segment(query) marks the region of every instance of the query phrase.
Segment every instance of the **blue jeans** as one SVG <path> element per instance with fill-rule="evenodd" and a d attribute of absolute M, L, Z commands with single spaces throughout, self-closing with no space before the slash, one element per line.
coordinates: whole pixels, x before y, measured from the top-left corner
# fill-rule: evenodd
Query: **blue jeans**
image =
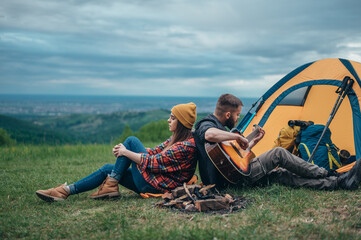
<path fill-rule="evenodd" d="M 69 184 L 71 194 L 75 194 L 91 190 L 101 185 L 108 175 L 117 179 L 121 185 L 137 193 L 158 193 L 162 192 L 153 187 L 150 183 L 146 182 L 144 178 L 137 168 L 137 164 L 131 160 L 123 156 L 118 157 L 115 164 L 107 164 L 105 165 L 95 172 L 80 180 L 70 185 Z M 138 153 L 146 153 L 146 150 L 142 143 L 135 137 L 128 137 L 123 144 L 128 150 Z"/>

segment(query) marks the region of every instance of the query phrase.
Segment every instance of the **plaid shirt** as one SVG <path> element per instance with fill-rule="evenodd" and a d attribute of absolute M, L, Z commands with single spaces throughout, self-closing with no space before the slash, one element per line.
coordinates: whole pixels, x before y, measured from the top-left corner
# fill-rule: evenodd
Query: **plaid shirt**
<path fill-rule="evenodd" d="M 140 165 L 137 165 L 139 170 L 147 182 L 157 189 L 163 192 L 167 191 L 182 185 L 184 182 L 188 182 L 192 177 L 196 168 L 196 147 L 193 137 L 185 141 L 175 143 L 172 147 L 165 151 L 161 151 L 169 144 L 170 140 L 169 139 L 160 145 L 153 148 L 147 148 L 148 155 L 145 153 L 141 154 L 141 161 Z"/>

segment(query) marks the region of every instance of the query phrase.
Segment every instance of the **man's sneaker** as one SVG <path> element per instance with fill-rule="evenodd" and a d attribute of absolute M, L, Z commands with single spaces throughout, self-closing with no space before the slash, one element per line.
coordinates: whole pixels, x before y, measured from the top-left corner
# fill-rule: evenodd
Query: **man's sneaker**
<path fill-rule="evenodd" d="M 118 182 L 116 179 L 109 177 L 108 176 L 100 186 L 97 192 L 95 192 L 89 196 L 92 198 L 95 199 L 111 198 L 118 197 L 120 196 Z"/>
<path fill-rule="evenodd" d="M 361 181 L 361 159 L 358 159 L 352 169 L 346 173 L 338 177 L 338 184 L 341 189 L 352 190 L 356 190 L 358 187 Z"/>
<path fill-rule="evenodd" d="M 47 190 L 40 190 L 36 191 L 37 196 L 41 199 L 48 202 L 61 201 L 67 199 L 67 198 L 70 194 L 65 188 L 66 184 L 67 183 L 63 184 L 54 188 L 51 188 Z"/>

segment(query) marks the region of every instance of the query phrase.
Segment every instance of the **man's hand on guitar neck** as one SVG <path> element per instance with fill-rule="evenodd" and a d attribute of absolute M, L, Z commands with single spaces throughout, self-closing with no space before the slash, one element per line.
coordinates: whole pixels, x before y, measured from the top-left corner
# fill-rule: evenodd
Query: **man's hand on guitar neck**
<path fill-rule="evenodd" d="M 215 128 L 209 128 L 205 133 L 205 140 L 207 140 L 209 142 L 219 143 L 220 142 L 227 141 L 236 140 L 242 149 L 246 149 L 249 147 L 249 143 L 248 140 L 241 135 L 237 133 L 233 133 L 231 132 L 225 131 Z"/>
<path fill-rule="evenodd" d="M 260 127 L 258 135 L 252 140 L 251 140 L 249 144 L 249 148 L 251 149 L 264 137 L 265 133 L 265 131 L 261 128 Z"/>

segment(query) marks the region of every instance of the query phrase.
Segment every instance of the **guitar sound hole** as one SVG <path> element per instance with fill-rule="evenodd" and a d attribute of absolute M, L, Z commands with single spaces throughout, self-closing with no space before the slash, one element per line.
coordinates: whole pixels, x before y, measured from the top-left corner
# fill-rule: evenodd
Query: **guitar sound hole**
<path fill-rule="evenodd" d="M 231 142 L 232 143 L 230 143 L 233 148 L 239 156 L 243 156 L 242 155 L 238 148 Z"/>

